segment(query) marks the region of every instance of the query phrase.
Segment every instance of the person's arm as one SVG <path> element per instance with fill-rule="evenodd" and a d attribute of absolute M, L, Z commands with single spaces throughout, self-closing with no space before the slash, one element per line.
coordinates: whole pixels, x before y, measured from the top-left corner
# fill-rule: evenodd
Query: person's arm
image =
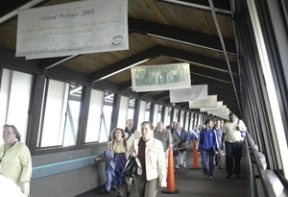
<path fill-rule="evenodd" d="M 241 132 L 247 132 L 247 128 L 245 124 L 241 119 L 240 121 L 239 128 Z"/>
<path fill-rule="evenodd" d="M 224 145 L 225 141 L 224 142 L 225 138 L 225 134 L 226 133 L 222 132 L 221 146 L 222 147 L 220 147 L 222 151 L 224 149 Z"/>
<path fill-rule="evenodd" d="M 131 157 L 136 157 L 137 155 L 136 151 L 134 147 L 134 144 L 136 140 L 133 140 L 132 144 L 128 150 L 127 150 L 126 154 L 126 158 L 129 159 Z"/>
<path fill-rule="evenodd" d="M 102 156 L 98 156 L 100 157 L 96 157 L 95 160 L 96 161 L 103 161 L 103 160 Z"/>
<path fill-rule="evenodd" d="M 25 193 L 25 183 L 30 182 L 30 181 L 32 174 L 32 160 L 31 156 L 30 151 L 26 145 L 22 148 L 20 155 L 20 160 L 22 168 L 22 172 L 19 181 L 19 186 L 22 192 Z"/>
<path fill-rule="evenodd" d="M 168 148 L 172 148 L 173 141 L 171 133 L 168 131 L 166 131 L 168 135 Z"/>
<path fill-rule="evenodd" d="M 203 133 L 202 132 L 204 131 L 201 131 L 198 138 L 200 139 L 198 139 L 197 150 L 199 155 L 201 154 L 203 141 L 202 137 L 203 139 L 202 135 Z"/>
<path fill-rule="evenodd" d="M 219 153 L 219 149 L 220 149 L 218 137 L 216 129 L 213 129 L 214 137 L 214 151 L 216 155 Z"/>

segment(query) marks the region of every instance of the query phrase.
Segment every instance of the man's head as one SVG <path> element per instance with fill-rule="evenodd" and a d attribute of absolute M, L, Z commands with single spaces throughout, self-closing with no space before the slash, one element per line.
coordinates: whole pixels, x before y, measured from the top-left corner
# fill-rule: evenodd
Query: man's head
<path fill-rule="evenodd" d="M 180 122 L 177 122 L 176 125 L 176 129 L 179 130 L 181 129 L 181 125 Z"/>
<path fill-rule="evenodd" d="M 134 125 L 134 121 L 132 119 L 128 119 L 127 122 L 127 127 L 131 129 L 131 127 L 132 129 Z"/>
<path fill-rule="evenodd" d="M 234 121 L 236 117 L 234 113 L 230 113 L 229 116 L 229 120 L 230 122 L 234 122 Z"/>
<path fill-rule="evenodd" d="M 218 129 L 221 125 L 221 123 L 220 119 L 216 119 L 216 120 L 215 124 L 216 122 L 216 126 Z"/>
<path fill-rule="evenodd" d="M 174 121 L 171 123 L 171 126 L 174 130 L 176 127 L 176 122 Z"/>
<path fill-rule="evenodd" d="M 211 119 L 206 119 L 205 121 L 205 125 L 207 129 L 209 129 L 213 127 L 213 123 Z"/>
<path fill-rule="evenodd" d="M 160 122 L 158 122 L 156 127 L 156 131 L 158 131 L 162 132 L 164 129 L 164 124 L 161 120 Z"/>

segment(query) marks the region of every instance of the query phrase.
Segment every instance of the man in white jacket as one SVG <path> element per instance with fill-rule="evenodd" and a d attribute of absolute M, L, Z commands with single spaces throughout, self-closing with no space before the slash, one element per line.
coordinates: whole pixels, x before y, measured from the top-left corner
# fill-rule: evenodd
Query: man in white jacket
<path fill-rule="evenodd" d="M 141 131 L 142 137 L 139 139 L 135 139 L 131 147 L 127 153 L 127 157 L 136 157 L 137 167 L 137 174 L 135 178 L 135 183 L 137 188 L 138 196 L 141 197 L 156 197 L 158 191 L 160 187 L 166 187 L 166 183 L 167 171 L 165 163 L 165 155 L 161 141 L 158 140 L 153 137 L 153 126 L 151 122 L 145 121 L 141 125 Z"/>

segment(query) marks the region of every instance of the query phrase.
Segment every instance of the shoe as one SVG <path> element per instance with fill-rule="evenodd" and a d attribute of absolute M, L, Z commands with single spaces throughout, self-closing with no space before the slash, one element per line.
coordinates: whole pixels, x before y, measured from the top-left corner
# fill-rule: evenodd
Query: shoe
<path fill-rule="evenodd" d="M 228 174 L 226 177 L 226 179 L 230 179 L 232 175 L 233 174 Z"/>
<path fill-rule="evenodd" d="M 176 164 L 175 167 L 175 169 L 179 169 L 179 164 Z"/>
<path fill-rule="evenodd" d="M 131 192 L 126 191 L 128 192 L 126 192 L 127 197 L 130 197 Z"/>
<path fill-rule="evenodd" d="M 112 191 L 116 191 L 118 190 L 114 187 L 115 188 L 111 188 Z"/>
<path fill-rule="evenodd" d="M 100 191 L 100 194 L 109 194 L 111 192 L 109 191 L 105 189 L 105 190 Z"/>
<path fill-rule="evenodd" d="M 240 174 L 236 174 L 237 179 L 238 178 L 241 178 Z"/>
<path fill-rule="evenodd" d="M 223 168 L 219 166 L 219 169 L 221 169 Z"/>
<path fill-rule="evenodd" d="M 207 178 L 212 181 L 214 179 L 212 178 L 214 177 L 210 176 Z"/>
<path fill-rule="evenodd" d="M 183 167 L 186 168 L 186 162 L 184 162 Z"/>

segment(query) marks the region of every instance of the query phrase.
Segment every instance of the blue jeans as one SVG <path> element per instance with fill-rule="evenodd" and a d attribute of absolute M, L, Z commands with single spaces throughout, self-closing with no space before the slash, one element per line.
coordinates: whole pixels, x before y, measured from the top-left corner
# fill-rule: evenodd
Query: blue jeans
<path fill-rule="evenodd" d="M 210 151 L 206 151 L 202 150 L 202 166 L 203 174 L 209 176 L 213 176 L 213 173 L 215 165 L 215 157 L 214 152 Z"/>
<path fill-rule="evenodd" d="M 107 180 L 106 185 L 106 190 L 109 191 L 111 190 L 111 186 L 113 182 L 114 189 L 115 188 L 117 188 L 116 183 L 115 171 L 113 170 L 106 170 L 106 176 Z"/>

